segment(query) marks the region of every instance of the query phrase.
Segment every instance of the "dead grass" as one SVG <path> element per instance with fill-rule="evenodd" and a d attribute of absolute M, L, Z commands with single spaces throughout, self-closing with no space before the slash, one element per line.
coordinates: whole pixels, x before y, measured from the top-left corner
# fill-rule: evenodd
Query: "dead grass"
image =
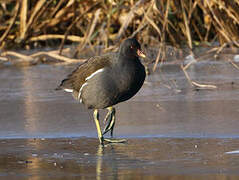
<path fill-rule="evenodd" d="M 165 51 L 165 45 L 168 44 L 178 48 L 183 45 L 187 45 L 193 56 L 195 47 L 201 44 L 206 44 L 209 46 L 219 43 L 215 55 L 219 54 L 224 47 L 239 47 L 239 0 L 233 0 L 229 1 L 225 0 L 121 0 L 117 1 L 113 0 L 104 1 L 88 0 L 81 1 L 79 0 L 36 0 L 32 1 L 28 0 L 6 0 L 0 2 L 0 49 L 5 50 L 20 48 L 29 48 L 47 46 L 59 46 L 58 56 L 60 56 L 65 44 L 76 42 L 78 43 L 78 53 L 88 46 L 94 51 L 93 45 L 101 45 L 107 50 L 115 48 L 121 41 L 127 37 L 136 36 L 143 45 L 154 46 L 160 47 L 155 61 L 154 71 L 158 63 L 166 60 Z"/>

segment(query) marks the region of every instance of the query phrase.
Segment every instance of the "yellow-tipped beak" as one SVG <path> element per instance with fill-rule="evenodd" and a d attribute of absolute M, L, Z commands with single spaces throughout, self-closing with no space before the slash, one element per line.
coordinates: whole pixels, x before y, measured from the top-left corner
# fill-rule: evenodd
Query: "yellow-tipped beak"
<path fill-rule="evenodd" d="M 138 49 L 137 52 L 138 56 L 145 58 L 146 56 L 143 52 L 142 50 Z"/>

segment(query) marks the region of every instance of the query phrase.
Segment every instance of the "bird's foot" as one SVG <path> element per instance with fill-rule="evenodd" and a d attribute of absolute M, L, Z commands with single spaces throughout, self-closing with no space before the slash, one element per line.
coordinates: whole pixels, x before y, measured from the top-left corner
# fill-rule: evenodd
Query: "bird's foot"
<path fill-rule="evenodd" d="M 100 144 L 104 146 L 104 142 L 111 143 L 125 143 L 128 141 L 126 139 L 122 139 L 110 138 L 104 138 L 103 136 L 99 138 Z"/>
<path fill-rule="evenodd" d="M 103 139 L 105 142 L 112 143 L 124 143 L 128 141 L 125 139 L 121 139 L 109 138 L 105 138 Z"/>

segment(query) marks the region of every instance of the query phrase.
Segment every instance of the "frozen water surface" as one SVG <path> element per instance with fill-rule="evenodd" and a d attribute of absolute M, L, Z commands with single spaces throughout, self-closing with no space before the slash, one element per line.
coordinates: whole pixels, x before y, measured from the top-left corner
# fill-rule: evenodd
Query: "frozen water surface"
<path fill-rule="evenodd" d="M 160 178 L 187 179 L 239 179 L 239 164 L 238 155 L 239 143 L 239 71 L 224 61 L 206 61 L 192 65 L 188 70 L 190 77 L 195 81 L 199 83 L 216 85 L 218 89 L 204 89 L 197 90 L 189 84 L 178 64 L 165 64 L 160 70 L 148 76 L 140 92 L 133 98 L 116 106 L 117 110 L 117 116 L 115 130 L 115 137 L 123 137 L 129 139 L 128 143 L 119 145 L 109 145 L 103 148 L 98 145 L 97 134 L 92 115 L 92 110 L 88 110 L 81 104 L 75 101 L 69 93 L 54 90 L 63 78 L 75 68 L 76 64 L 67 66 L 57 65 L 40 65 L 21 68 L 13 67 L 2 67 L 0 71 L 0 143 L 1 147 L 0 156 L 0 179 L 8 177 L 14 179 L 35 177 L 39 179 L 70 179 L 75 177 L 86 178 L 110 179 L 115 178 L 147 178 L 156 179 Z M 106 113 L 102 110 L 101 117 Z"/>
<path fill-rule="evenodd" d="M 239 71 L 228 64 L 224 62 L 210 63 L 200 63 L 193 66 L 188 70 L 191 78 L 199 83 L 216 85 L 218 89 L 210 90 L 195 90 L 187 81 L 179 65 L 166 65 L 162 67 L 161 71 L 148 76 L 143 87 L 135 97 L 128 101 L 117 105 L 117 118 L 115 130 L 115 136 L 136 138 L 145 137 L 192 137 L 207 138 L 211 137 L 220 138 L 239 138 L 239 90 Z M 45 138 L 50 137 L 54 138 L 63 137 L 96 137 L 96 132 L 91 110 L 87 110 L 83 105 L 75 101 L 69 93 L 54 90 L 63 78 L 74 69 L 75 65 L 65 66 L 42 65 L 23 68 L 10 67 L 1 69 L 0 78 L 1 83 L 0 90 L 0 112 L 1 116 L 0 123 L 0 138 Z"/>

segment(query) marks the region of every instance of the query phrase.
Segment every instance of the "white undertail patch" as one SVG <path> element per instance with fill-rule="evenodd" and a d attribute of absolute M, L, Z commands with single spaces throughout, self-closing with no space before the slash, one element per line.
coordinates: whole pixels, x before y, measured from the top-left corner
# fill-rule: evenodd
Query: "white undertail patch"
<path fill-rule="evenodd" d="M 73 89 L 64 89 L 64 91 L 72 93 L 73 91 Z"/>

